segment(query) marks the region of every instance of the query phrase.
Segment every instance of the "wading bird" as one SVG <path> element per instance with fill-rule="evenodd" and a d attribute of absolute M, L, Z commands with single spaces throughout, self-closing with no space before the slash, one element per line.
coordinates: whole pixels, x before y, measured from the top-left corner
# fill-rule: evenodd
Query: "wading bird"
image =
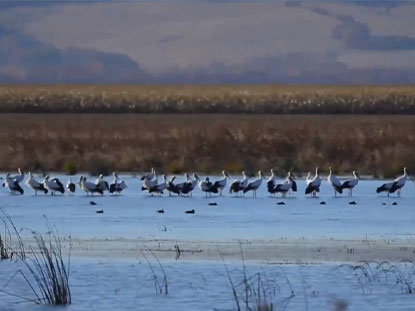
<path fill-rule="evenodd" d="M 103 192 L 99 185 L 96 185 L 96 184 L 92 182 L 88 182 L 86 177 L 85 176 L 81 176 L 78 184 L 81 189 L 85 191 L 87 196 L 90 194 L 92 195 L 95 193 L 103 194 Z"/>
<path fill-rule="evenodd" d="M 12 196 L 13 195 L 17 192 L 21 194 L 22 196 L 24 193 L 24 191 L 19 184 L 14 178 L 10 176 L 10 173 L 7 173 L 5 183 L 4 181 L 3 186 L 8 187 L 11 192 Z"/>
<path fill-rule="evenodd" d="M 287 178 L 284 182 L 285 183 L 275 185 L 273 189 L 272 188 L 272 193 L 281 193 L 282 195 L 282 197 L 286 197 L 286 195 L 290 190 L 294 192 L 298 191 L 297 190 L 297 186 L 295 180 L 294 181 L 295 177 L 291 174 L 293 173 L 289 172 Z"/>
<path fill-rule="evenodd" d="M 18 168 L 18 172 L 19 174 L 13 176 L 9 176 L 13 179 L 19 183 L 22 181 L 23 181 L 24 177 L 24 173 L 22 172 L 20 168 Z"/>
<path fill-rule="evenodd" d="M 27 180 L 26 181 L 26 185 L 33 189 L 35 192 L 35 194 L 36 196 L 38 191 L 42 191 L 45 195 L 46 194 L 48 193 L 48 189 L 46 189 L 44 184 L 40 182 L 35 179 L 30 171 L 29 171 L 28 175 L 29 175 Z"/>
<path fill-rule="evenodd" d="M 143 181 L 142 188 L 141 188 L 143 191 L 148 190 L 151 188 L 152 188 L 157 185 L 158 181 L 156 172 L 154 168 L 152 168 L 151 173 L 146 174 L 140 178 Z"/>
<path fill-rule="evenodd" d="M 405 166 L 403 175 L 397 178 L 392 182 L 388 182 L 377 188 L 377 193 L 383 192 L 387 192 L 388 194 L 387 193 L 388 197 L 390 193 L 395 193 L 396 191 L 398 192 L 398 196 L 400 196 L 401 190 L 404 186 L 406 182 L 407 178 L 407 173 L 406 168 Z"/>
<path fill-rule="evenodd" d="M 148 192 L 151 194 L 155 193 L 158 194 L 162 195 L 166 189 L 167 187 L 167 179 L 165 175 L 163 175 L 163 182 L 152 187 L 148 189 Z"/>
<path fill-rule="evenodd" d="M 65 190 L 63 185 L 58 178 L 49 179 L 51 178 L 49 177 L 51 176 L 47 175 L 44 180 L 43 183 L 46 189 L 48 189 L 51 193 L 51 195 L 53 195 L 57 192 L 59 192 L 62 194 L 64 194 Z"/>
<path fill-rule="evenodd" d="M 343 188 L 342 189 L 342 184 L 336 176 L 332 174 L 332 169 L 333 168 L 329 167 L 329 174 L 327 178 L 328 182 L 332 185 L 334 192 L 334 196 L 337 196 L 337 193 L 342 194 Z"/>
<path fill-rule="evenodd" d="M 74 193 L 76 189 L 76 187 L 74 183 L 72 182 L 71 178 L 69 178 L 67 184 L 66 183 L 66 188 L 70 193 Z"/>
<path fill-rule="evenodd" d="M 190 175 L 187 173 L 185 173 L 184 176 L 185 177 L 184 181 L 179 183 L 175 184 L 175 187 L 180 191 L 180 195 L 183 189 L 190 180 L 191 182 Z"/>
<path fill-rule="evenodd" d="M 248 185 L 249 180 L 245 172 L 246 171 L 242 171 L 242 176 L 244 177 L 240 180 L 235 180 L 231 183 L 229 191 L 229 193 L 236 193 L 237 197 L 239 194 L 239 192 L 244 191 Z"/>
<path fill-rule="evenodd" d="M 102 194 L 106 191 L 107 191 L 111 190 L 109 188 L 108 182 L 104 180 L 103 175 L 104 174 L 100 174 L 98 178 L 96 179 L 95 184 L 96 185 L 102 190 Z"/>
<path fill-rule="evenodd" d="M 356 187 L 359 181 L 360 177 L 358 173 L 354 170 L 353 173 L 354 178 L 344 181 L 342 185 L 342 189 L 348 189 L 349 191 L 349 196 L 352 196 L 353 188 Z"/>
<path fill-rule="evenodd" d="M 277 177 L 276 176 L 273 169 L 271 169 L 270 172 L 271 172 L 271 176 L 270 177 L 267 181 L 267 188 L 268 192 L 272 195 L 275 195 L 276 192 L 274 191 L 275 189 L 275 182 Z"/>
<path fill-rule="evenodd" d="M 313 197 L 316 197 L 317 193 L 320 191 L 321 179 L 319 173 L 319 167 L 316 167 L 316 172 L 314 178 L 311 179 L 308 184 L 306 188 L 305 193 L 306 195 L 311 193 Z"/>
<path fill-rule="evenodd" d="M 174 179 L 175 181 L 176 176 L 174 176 L 169 180 L 168 179 L 167 184 L 166 188 L 169 193 L 169 196 L 171 196 L 171 193 L 175 193 L 175 194 L 179 195 L 181 194 L 181 190 L 179 186 L 174 184 Z"/>
<path fill-rule="evenodd" d="M 213 183 L 213 187 L 218 189 L 221 196 L 223 190 L 226 186 L 227 182 L 227 180 L 230 176 L 229 175 L 226 171 L 222 171 L 223 177 L 222 179 L 218 180 Z"/>
<path fill-rule="evenodd" d="M 208 194 L 209 194 L 211 197 L 212 193 L 217 193 L 219 192 L 218 187 L 213 184 L 209 179 L 209 177 L 206 177 L 205 180 L 203 180 L 199 181 L 199 187 L 201 190 L 201 191 L 205 192 L 207 198 Z"/>
<path fill-rule="evenodd" d="M 197 184 L 199 177 L 195 174 L 193 174 L 193 178 L 191 180 L 190 177 L 189 175 L 186 176 L 189 176 L 189 178 L 184 184 L 181 190 L 181 194 L 188 195 L 186 194 L 190 194 L 191 197 L 192 195 L 192 193 Z"/>
<path fill-rule="evenodd" d="M 259 172 L 258 170 L 258 178 L 253 181 L 249 183 L 248 183 L 247 187 L 242 191 L 245 193 L 251 191 L 253 191 L 253 196 L 256 197 L 256 193 L 257 189 L 261 186 L 262 182 L 262 181 L 265 177 L 260 170 Z"/>

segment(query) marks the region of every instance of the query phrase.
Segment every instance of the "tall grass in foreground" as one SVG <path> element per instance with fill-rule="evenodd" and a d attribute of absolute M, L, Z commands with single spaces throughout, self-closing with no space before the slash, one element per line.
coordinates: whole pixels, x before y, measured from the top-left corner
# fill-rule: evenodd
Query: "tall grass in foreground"
<path fill-rule="evenodd" d="M 26 257 L 25 253 L 26 253 L 22 238 L 21 239 L 20 233 L 17 229 L 7 211 L 0 207 L 0 223 L 3 223 L 3 236 L 0 232 L 0 260 L 5 260 L 9 259 L 12 260 L 14 256 L 20 259 L 25 259 Z"/>
<path fill-rule="evenodd" d="M 403 294 L 415 294 L 415 286 L 414 282 L 415 274 L 415 265 L 412 261 L 403 262 L 396 264 L 387 261 L 383 262 L 373 262 L 363 261 L 355 264 L 345 264 L 341 265 L 341 269 L 345 267 L 353 271 L 355 277 L 361 288 L 363 294 L 370 294 L 372 290 L 372 286 L 379 283 L 392 284 L 398 286 Z"/>
<path fill-rule="evenodd" d="M 402 171 L 403 166 L 407 166 L 409 173 L 415 172 L 414 150 L 415 142 L 415 116 L 321 116 L 195 115 L 33 115 L 4 115 L 0 116 L 0 140 L 3 146 L 0 150 L 0 170 L 15 170 L 18 166 L 25 170 L 50 171 L 64 171 L 71 174 L 77 171 L 88 171 L 93 174 L 115 171 L 146 171 L 153 167 L 159 171 L 174 174 L 190 171 L 209 173 L 220 172 L 224 169 L 235 175 L 244 170 L 253 175 L 260 169 L 268 172 L 271 167 L 282 176 L 289 170 L 296 172 L 312 171 L 319 165 L 323 171 L 331 166 L 339 173 L 349 174 L 354 170 L 375 176 L 394 177 Z"/>
<path fill-rule="evenodd" d="M 63 305 L 71 304 L 71 295 L 69 283 L 70 261 L 70 252 L 66 264 L 63 257 L 61 241 L 56 229 L 48 225 L 48 236 L 46 239 L 41 233 L 33 232 L 34 245 L 24 246 L 19 234 L 12 220 L 4 210 L 0 208 L 1 215 L 0 216 L 4 223 L 13 228 L 15 238 L 17 239 L 20 246 L 18 254 L 18 259 L 23 263 L 24 269 L 18 269 L 6 283 L 0 288 L 0 292 L 9 295 L 38 304 Z M 33 295 L 32 297 L 24 297 L 9 290 L 9 285 L 15 279 L 20 277 L 23 280 L 30 290 Z"/>
<path fill-rule="evenodd" d="M 229 283 L 235 303 L 235 311 L 269 311 L 284 310 L 287 308 L 290 301 L 295 295 L 293 288 L 287 276 L 283 273 L 280 275 L 268 276 L 264 273 L 259 272 L 252 274 L 248 273 L 245 263 L 242 245 L 240 249 L 242 262 L 242 267 L 240 272 L 241 276 L 241 280 L 236 281 L 232 276 L 222 254 L 221 255 Z M 278 299 L 278 297 L 283 289 L 283 286 L 288 288 L 288 296 Z M 282 275 L 283 279 L 278 280 Z"/>
<path fill-rule="evenodd" d="M 162 294 L 166 295 L 169 293 L 168 286 L 168 282 L 166 274 L 163 266 L 156 254 L 150 249 L 146 247 L 146 250 L 141 252 L 147 264 L 151 271 L 152 275 L 152 279 L 154 283 L 156 293 L 158 294 Z M 159 275 L 146 254 L 146 252 L 149 252 L 155 261 L 156 261 L 160 271 L 161 275 L 160 277 Z"/>
<path fill-rule="evenodd" d="M 2 85 L 0 89 L 0 112 L 31 113 L 35 112 L 56 113 L 123 113 L 127 112 L 140 113 L 246 113 L 303 114 L 316 113 L 331 114 L 336 113 L 387 114 L 415 114 L 415 86 L 323 86 L 317 85 L 303 86 L 261 85 L 179 85 L 172 86 L 94 85 L 48 85 L 30 86 Z"/>

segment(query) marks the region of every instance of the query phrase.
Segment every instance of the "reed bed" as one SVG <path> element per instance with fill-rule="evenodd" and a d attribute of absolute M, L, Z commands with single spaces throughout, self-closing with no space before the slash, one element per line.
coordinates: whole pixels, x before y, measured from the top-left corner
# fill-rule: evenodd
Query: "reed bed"
<path fill-rule="evenodd" d="M 263 311 L 286 310 L 291 300 L 295 295 L 292 285 L 282 268 L 278 274 L 268 275 L 264 272 L 249 273 L 245 263 L 242 246 L 240 243 L 240 250 L 242 265 L 241 269 L 236 269 L 240 277 L 233 277 L 224 259 L 223 254 L 221 256 L 231 291 L 232 296 L 235 303 L 234 311 Z"/>
<path fill-rule="evenodd" d="M 26 85 L 2 85 L 0 89 L 0 112 L 21 113 L 124 113 L 128 112 L 135 113 L 243 113 L 304 114 L 415 114 L 415 86 L 292 86 L 270 85 L 186 85 L 166 86 L 90 85 L 38 85 L 34 86 Z"/>
<path fill-rule="evenodd" d="M 69 249 L 68 261 L 64 262 L 64 257 L 62 252 L 63 246 L 56 228 L 48 225 L 48 230 L 47 237 L 37 232 L 32 232 L 34 240 L 34 245 L 25 246 L 19 232 L 14 224 L 12 219 L 4 209 L 0 207 L 0 219 L 3 223 L 8 236 L 6 247 L 7 254 L 12 253 L 16 253 L 16 258 L 23 264 L 23 268 L 17 268 L 14 274 L 0 288 L 0 293 L 19 298 L 23 301 L 33 302 L 37 304 L 60 305 L 67 305 L 72 303 L 69 283 L 70 261 L 70 251 Z M 13 291 L 10 285 L 15 279 L 19 279 L 25 283 L 32 295 L 31 297 L 23 296 Z M 12 259 L 12 255 L 2 259 Z"/>
<path fill-rule="evenodd" d="M 351 270 L 361 288 L 363 294 L 371 294 L 375 284 L 385 284 L 394 285 L 399 288 L 402 294 L 415 294 L 415 287 L 413 278 L 415 277 L 415 264 L 411 261 L 406 261 L 395 264 L 387 261 L 383 262 L 372 262 L 365 261 L 354 264 L 343 264 L 338 268 L 347 268 Z"/>
<path fill-rule="evenodd" d="M 1 114 L 0 119 L 0 169 L 4 171 L 16 170 L 17 166 L 27 171 L 62 171 L 68 173 L 87 171 L 93 174 L 109 173 L 114 170 L 134 172 L 148 171 L 151 167 L 172 174 L 193 171 L 208 173 L 217 173 L 224 169 L 234 174 L 245 170 L 253 175 L 259 169 L 266 171 L 273 167 L 282 175 L 291 169 L 297 172 L 307 172 L 319 165 L 323 171 L 331 166 L 339 173 L 349 173 L 356 168 L 361 174 L 370 174 L 376 177 L 393 177 L 401 173 L 403 166 L 407 166 L 409 173 L 415 172 L 414 152 L 415 140 L 415 116 L 317 116 L 293 115 L 289 116 L 247 115 L 137 115 L 66 114 L 62 115 L 46 114 Z"/>

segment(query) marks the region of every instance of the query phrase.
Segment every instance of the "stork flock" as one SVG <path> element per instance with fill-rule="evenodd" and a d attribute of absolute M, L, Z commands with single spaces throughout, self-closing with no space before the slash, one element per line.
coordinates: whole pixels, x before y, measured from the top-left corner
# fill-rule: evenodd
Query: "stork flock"
<path fill-rule="evenodd" d="M 86 176 L 80 176 L 79 180 L 77 183 L 78 187 L 86 193 L 86 195 L 93 195 L 97 193 L 103 195 L 106 190 L 111 194 L 120 194 L 127 186 L 124 181 L 119 179 L 118 175 L 115 171 L 113 174 L 113 181 L 109 184 L 104 179 L 102 174 L 93 182 L 88 181 Z M 76 184 L 69 178 L 65 187 L 63 184 L 58 178 L 52 178 L 48 175 L 41 181 L 36 180 L 30 171 L 28 177 L 25 183 L 30 188 L 34 190 L 35 196 L 40 192 L 46 194 L 50 193 L 51 195 L 55 195 L 57 193 L 64 194 L 66 191 L 70 193 L 75 193 L 76 189 Z M 18 174 L 13 176 L 8 172 L 3 183 L 3 187 L 7 187 L 11 192 L 11 194 L 19 194 L 23 195 L 24 191 L 20 184 L 24 179 L 24 174 L 19 167 Z"/>
<path fill-rule="evenodd" d="M 176 176 L 169 178 L 165 175 L 162 176 L 162 183 L 158 182 L 156 171 L 152 168 L 151 172 L 141 177 L 142 183 L 142 190 L 147 192 L 152 195 L 155 194 L 163 195 L 164 191 L 168 192 L 170 197 L 172 194 L 183 195 L 191 195 L 196 185 L 199 185 L 200 190 L 205 193 L 206 197 L 215 194 L 223 195 L 222 194 L 227 185 L 227 180 L 230 179 L 229 193 L 238 196 L 244 196 L 245 193 L 252 192 L 252 196 L 256 197 L 257 191 L 261 186 L 264 179 L 266 179 L 262 171 L 258 171 L 258 176 L 254 180 L 250 180 L 245 171 L 242 171 L 242 179 L 233 179 L 227 172 L 223 171 L 220 179 L 213 181 L 208 177 L 202 180 L 197 174 L 190 175 L 186 172 L 185 180 L 179 183 L 175 183 Z M 284 198 L 288 194 L 297 192 L 297 186 L 296 179 L 290 170 L 285 180 L 279 183 L 277 181 L 278 178 L 273 169 L 270 169 L 271 175 L 266 182 L 268 193 L 272 195 L 280 194 Z M 358 184 L 360 177 L 356 171 L 352 171 L 353 177 L 342 182 L 332 173 L 332 168 L 330 167 L 327 179 L 334 191 L 334 195 L 342 194 L 344 190 L 348 190 L 348 196 L 353 196 L 353 190 Z M 404 186 L 408 177 L 405 167 L 403 175 L 390 182 L 384 184 L 377 188 L 376 193 L 386 192 L 388 196 L 396 191 L 399 197 L 401 190 Z M 314 197 L 319 193 L 322 180 L 320 176 L 319 168 L 317 166 L 314 177 L 309 171 L 306 181 L 306 185 L 305 194 Z"/>
<path fill-rule="evenodd" d="M 170 196 L 175 194 L 179 196 L 192 196 L 193 190 L 198 186 L 206 197 L 215 194 L 222 195 L 230 179 L 229 193 L 238 196 L 243 196 L 250 191 L 255 198 L 258 190 L 266 178 L 262 171 L 258 171 L 258 176 L 251 181 L 244 170 L 241 179 L 233 179 L 226 171 L 222 171 L 222 177 L 213 181 L 208 177 L 202 179 L 196 174 L 185 174 L 182 182 L 176 182 L 176 176 L 168 177 L 164 174 L 160 183 L 154 167 L 150 173 L 144 174 L 141 178 L 142 184 L 141 189 L 152 195 L 163 195 L 166 190 Z M 125 182 L 119 178 L 118 174 L 114 171 L 112 183 L 108 183 L 101 174 L 94 182 L 88 181 L 86 176 L 80 176 L 77 186 L 88 195 L 98 194 L 103 195 L 106 191 L 111 194 L 120 194 L 124 189 L 128 188 Z M 34 190 L 36 196 L 38 192 L 53 195 L 57 193 L 64 194 L 66 191 L 73 194 L 76 190 L 76 184 L 69 178 L 65 186 L 58 178 L 52 178 L 48 175 L 41 181 L 36 180 L 30 171 L 25 185 Z M 266 182 L 268 193 L 272 196 L 279 194 L 283 197 L 298 191 L 295 177 L 290 170 L 285 180 L 278 183 L 278 178 L 273 169 L 270 169 L 271 175 Z M 330 166 L 327 181 L 332 186 L 335 196 L 343 194 L 343 190 L 348 190 L 348 195 L 352 197 L 354 188 L 358 185 L 361 176 L 353 170 L 353 178 L 341 182 L 333 173 Z M 388 196 L 395 192 L 399 197 L 408 177 L 407 171 L 404 167 L 403 175 L 392 181 L 383 184 L 376 189 L 377 193 L 385 192 Z M 306 178 L 305 195 L 316 197 L 320 191 L 322 180 L 318 166 L 313 177 L 310 171 Z M 25 194 L 20 184 L 24 179 L 25 175 L 19 167 L 17 176 L 7 173 L 3 186 L 8 188 L 12 194 Z"/>

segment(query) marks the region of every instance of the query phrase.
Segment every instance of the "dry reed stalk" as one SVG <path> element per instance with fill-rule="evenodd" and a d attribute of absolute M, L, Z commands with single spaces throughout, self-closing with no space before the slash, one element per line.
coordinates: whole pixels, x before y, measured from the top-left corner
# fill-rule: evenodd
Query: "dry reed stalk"
<path fill-rule="evenodd" d="M 0 112 L 31 113 L 35 112 L 54 113 L 123 113 L 127 112 L 142 113 L 270 113 L 283 114 L 314 113 L 333 114 L 337 113 L 384 114 L 415 114 L 415 86 L 336 86 L 315 85 L 303 86 L 265 85 L 154 85 L 150 86 L 136 85 L 1 85 L 0 90 Z"/>
<path fill-rule="evenodd" d="M 318 165 L 323 168 L 333 166 L 340 173 L 349 173 L 356 169 L 362 174 L 370 174 L 376 176 L 395 177 L 405 164 L 410 172 L 415 172 L 415 164 L 413 160 L 415 140 L 415 116 L 327 116 L 207 115 L 82 115 L 2 114 L 0 118 L 0 140 L 3 146 L 0 150 L 0 170 L 14 170 L 18 167 L 34 171 L 64 171 L 70 173 L 78 171 L 89 171 L 94 174 L 115 170 L 124 171 L 145 171 L 152 167 L 164 172 L 176 174 L 187 171 L 196 171 L 208 173 L 220 172 L 223 168 L 233 174 L 239 174 L 243 170 L 253 173 L 259 169 L 266 171 L 273 167 L 281 176 L 291 169 L 297 172 L 313 170 Z"/>
<path fill-rule="evenodd" d="M 68 257 L 68 262 L 64 263 L 61 240 L 56 229 L 48 225 L 48 232 L 49 238 L 45 239 L 43 235 L 33 231 L 33 237 L 35 242 L 34 246 L 30 245 L 25 247 L 19 233 L 12 220 L 5 210 L 0 207 L 0 218 L 5 224 L 10 235 L 10 244 L 13 239 L 17 240 L 17 248 L 13 251 L 17 254 L 17 258 L 23 263 L 24 269 L 17 269 L 10 279 L 0 288 L 0 292 L 15 297 L 38 304 L 63 305 L 71 304 L 71 295 L 69 283 L 70 263 L 70 251 Z M 17 277 L 21 278 L 31 291 L 33 297 L 24 297 L 9 290 L 9 285 Z"/>

